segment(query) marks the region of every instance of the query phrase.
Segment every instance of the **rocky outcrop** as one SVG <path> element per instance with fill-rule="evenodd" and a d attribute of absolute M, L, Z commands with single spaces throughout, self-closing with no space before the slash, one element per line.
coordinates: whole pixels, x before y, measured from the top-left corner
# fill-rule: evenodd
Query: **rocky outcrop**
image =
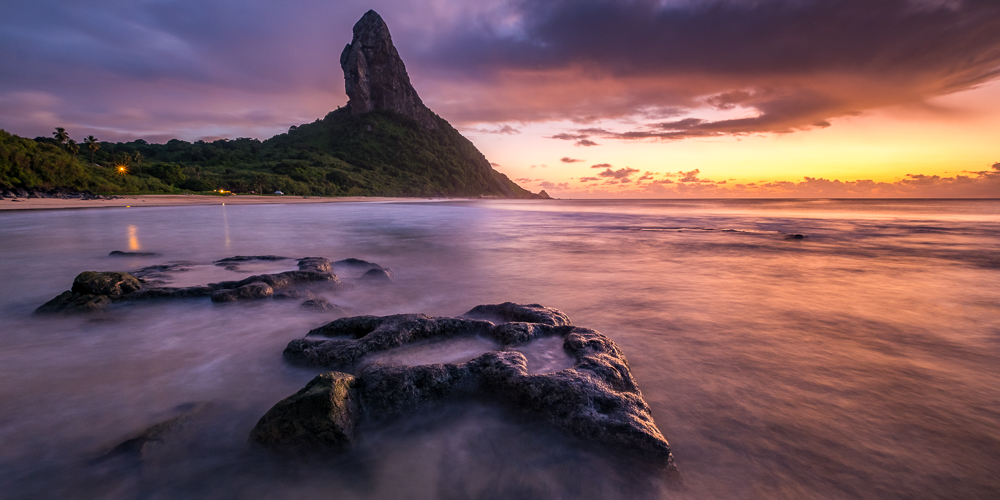
<path fill-rule="evenodd" d="M 274 292 L 272 287 L 265 283 L 261 282 L 256 282 L 232 289 L 225 289 L 214 291 L 211 295 L 212 302 L 232 302 L 240 300 L 257 299 L 261 299 L 271 297 Z"/>
<path fill-rule="evenodd" d="M 86 271 L 81 273 L 75 278 L 71 289 L 63 293 L 36 309 L 35 313 L 40 314 L 92 312 L 101 311 L 111 304 L 113 300 L 117 300 L 140 289 L 141 283 L 136 277 L 124 272 L 102 272 Z"/>
<path fill-rule="evenodd" d="M 109 256 L 124 257 L 152 257 L 161 256 L 162 254 L 154 252 L 125 251 L 120 251 L 116 250 L 109 253 Z"/>
<path fill-rule="evenodd" d="M 411 84 L 404 65 L 393 43 L 386 23 L 374 10 L 370 10 L 353 26 L 353 39 L 342 52 L 340 62 L 345 78 L 345 89 L 349 99 L 348 107 L 354 115 L 376 111 L 387 110 L 411 117 L 427 129 L 435 129 L 438 125 L 434 115 L 422 102 Z"/>
<path fill-rule="evenodd" d="M 356 378 L 348 374 L 332 372 L 317 376 L 298 392 L 272 407 L 259 421 L 251 432 L 250 440 L 281 451 L 291 452 L 312 451 L 339 451 L 349 448 L 355 437 L 355 428 L 361 417 L 361 410 L 356 389 Z"/>
<path fill-rule="evenodd" d="M 184 287 L 163 286 L 171 273 L 183 271 L 192 262 L 178 262 L 144 267 L 133 274 L 121 272 L 84 272 L 76 277 L 71 290 L 66 291 L 36 309 L 35 313 L 70 313 L 102 311 L 114 302 L 129 301 L 210 297 L 214 302 L 227 302 L 268 298 L 270 297 L 304 299 L 303 307 L 319 311 L 344 311 L 340 307 L 315 294 L 310 289 L 338 290 L 346 285 L 332 272 L 334 263 L 324 257 L 308 257 L 296 260 L 298 270 L 271 274 L 255 275 L 239 280 Z M 213 262 L 228 269 L 247 261 L 281 261 L 289 258 L 273 255 L 258 256 L 235 256 Z M 391 282 L 392 271 L 377 264 L 365 262 L 368 267 L 383 274 L 382 281 Z M 347 261 L 366 262 L 356 259 L 348 259 Z"/>
<path fill-rule="evenodd" d="M 100 272 L 86 271 L 79 274 L 74 280 L 71 291 L 84 294 L 105 295 L 115 297 L 130 293 L 139 289 L 142 285 L 137 278 L 127 273 L 121 272 Z"/>
<path fill-rule="evenodd" d="M 354 425 L 361 421 L 377 422 L 413 412 L 442 402 L 466 399 L 492 400 L 522 414 L 545 421 L 580 438 L 637 455 L 668 470 L 674 469 L 670 446 L 658 430 L 621 350 L 611 339 L 594 330 L 573 326 L 563 312 L 536 304 L 525 305 L 506 303 L 477 306 L 461 317 L 445 318 L 414 314 L 342 318 L 309 332 L 306 338 L 291 341 L 283 352 L 287 359 L 300 363 L 352 371 L 360 365 L 365 355 L 432 338 L 480 335 L 492 337 L 505 346 L 527 342 L 539 336 L 561 336 L 564 350 L 575 359 L 573 367 L 553 373 L 529 375 L 525 356 L 516 350 L 491 351 L 465 363 L 404 366 L 373 363 L 365 365 L 353 376 L 335 371 L 320 376 L 295 395 L 279 403 L 260 420 L 249 439 L 276 449 L 288 450 L 324 448 L 326 433 L 335 435 L 331 449 L 340 451 L 350 442 Z M 354 405 L 343 411 L 335 405 L 345 400 Z M 303 429 L 318 437 L 305 439 Z"/>

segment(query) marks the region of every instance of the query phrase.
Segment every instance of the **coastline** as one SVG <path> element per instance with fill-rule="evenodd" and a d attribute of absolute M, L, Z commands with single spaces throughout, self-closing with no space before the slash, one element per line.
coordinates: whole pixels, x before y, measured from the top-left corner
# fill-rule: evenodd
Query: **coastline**
<path fill-rule="evenodd" d="M 213 205 L 296 204 L 303 203 L 375 202 L 396 201 L 415 201 L 423 198 L 375 197 L 309 197 L 285 195 L 279 196 L 249 195 L 217 196 L 209 195 L 127 195 L 109 199 L 84 200 L 80 199 L 36 198 L 0 199 L 0 211 L 13 210 L 50 210 L 100 208 L 123 208 Z"/>

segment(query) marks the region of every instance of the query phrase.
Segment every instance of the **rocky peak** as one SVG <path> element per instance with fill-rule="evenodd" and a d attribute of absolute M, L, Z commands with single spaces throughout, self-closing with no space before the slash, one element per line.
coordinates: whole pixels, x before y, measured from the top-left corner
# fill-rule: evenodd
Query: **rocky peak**
<path fill-rule="evenodd" d="M 428 129 L 435 129 L 437 125 L 434 115 L 423 103 L 411 85 L 404 65 L 392 42 L 388 27 L 379 14 L 370 9 L 354 26 L 352 42 L 345 47 L 339 59 L 344 72 L 346 93 L 349 97 L 348 107 L 354 115 L 380 110 L 389 110 L 411 117 Z"/>

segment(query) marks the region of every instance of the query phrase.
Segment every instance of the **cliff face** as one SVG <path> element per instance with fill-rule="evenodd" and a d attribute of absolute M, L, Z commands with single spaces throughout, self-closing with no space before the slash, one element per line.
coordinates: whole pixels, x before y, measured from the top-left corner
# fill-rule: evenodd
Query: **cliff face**
<path fill-rule="evenodd" d="M 320 135 L 328 137 L 330 141 L 322 147 L 338 152 L 337 157 L 357 166 L 382 172 L 393 172 L 390 179 L 380 179 L 377 183 L 389 192 L 432 193 L 448 196 L 494 196 L 512 198 L 541 198 L 522 188 L 494 169 L 482 153 L 446 121 L 426 107 L 411 84 L 403 62 L 394 46 L 386 22 L 374 11 L 369 9 L 353 27 L 353 40 L 341 52 L 340 63 L 344 72 L 345 88 L 349 101 L 346 109 L 333 112 L 317 127 L 326 128 Z M 313 126 L 302 126 L 296 134 L 302 138 L 318 133 Z M 414 133 L 399 135 L 399 130 L 411 128 Z"/>
<path fill-rule="evenodd" d="M 370 10 L 354 25 L 352 42 L 346 46 L 341 54 L 340 63 L 344 72 L 346 92 L 350 99 L 348 107 L 353 115 L 377 111 L 392 111 L 412 118 L 428 129 L 435 129 L 438 125 L 433 113 L 424 105 L 410 82 L 404 64 L 392 42 L 387 25 L 375 11 Z"/>

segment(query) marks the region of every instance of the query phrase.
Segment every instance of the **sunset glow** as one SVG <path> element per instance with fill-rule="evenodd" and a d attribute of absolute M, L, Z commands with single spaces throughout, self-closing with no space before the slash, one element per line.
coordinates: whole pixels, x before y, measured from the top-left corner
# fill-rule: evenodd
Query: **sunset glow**
<path fill-rule="evenodd" d="M 520 2 L 447 0 L 427 9 L 394 0 L 364 6 L 312 1 L 286 6 L 254 5 L 239 13 L 194 2 L 172 2 L 169 16 L 158 3 L 117 10 L 97 8 L 100 18 L 129 29 L 113 38 L 83 36 L 90 29 L 36 14 L 31 2 L 12 7 L 2 23 L 19 28 L 0 32 L 5 48 L 0 62 L 19 71 L 0 76 L 0 128 L 25 136 L 46 135 L 55 126 L 120 142 L 142 138 L 152 142 L 247 137 L 264 139 L 320 117 L 346 103 L 337 48 L 349 41 L 352 22 L 369 6 L 385 16 L 414 86 L 426 104 L 471 139 L 499 171 L 534 191 L 544 189 L 558 197 L 848 196 L 993 196 L 1000 191 L 996 138 L 1000 132 L 1000 86 L 995 77 L 1000 58 L 1000 5 L 990 0 L 886 0 L 877 9 L 862 0 L 816 2 L 719 0 L 714 2 L 652 1 Z M 823 189 L 806 178 L 852 183 L 850 188 Z"/>

